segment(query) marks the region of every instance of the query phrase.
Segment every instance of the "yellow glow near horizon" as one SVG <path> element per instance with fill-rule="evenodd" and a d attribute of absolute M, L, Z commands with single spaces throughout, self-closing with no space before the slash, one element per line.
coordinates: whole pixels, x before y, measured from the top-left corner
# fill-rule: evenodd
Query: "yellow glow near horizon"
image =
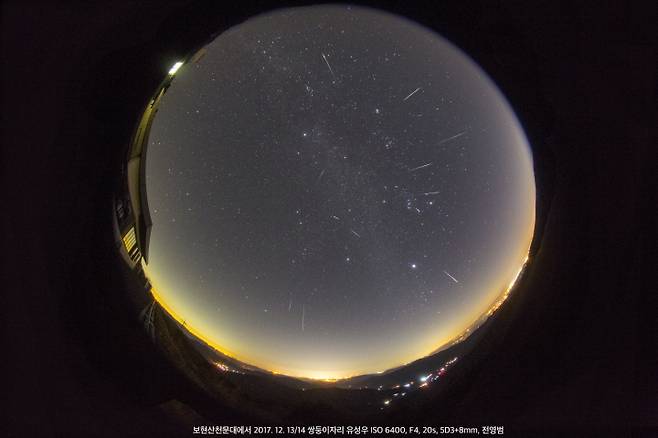
<path fill-rule="evenodd" d="M 163 298 L 157 291 L 154 286 L 150 291 L 155 300 L 167 313 L 171 317 L 184 327 L 187 331 L 198 339 L 219 352 L 236 360 L 235 354 L 217 345 L 205 336 L 197 329 L 192 325 L 188 324 L 186 320 L 177 313 Z"/>
<path fill-rule="evenodd" d="M 348 372 L 342 371 L 322 370 L 276 369 L 270 364 L 262 363 L 245 355 L 240 355 L 223 347 L 209 337 L 203 334 L 198 328 L 191 324 L 178 313 L 172 307 L 153 286 L 150 293 L 167 314 L 179 323 L 193 336 L 218 352 L 248 365 L 252 365 L 270 372 L 276 375 L 284 375 L 293 377 L 334 382 L 356 376 L 366 374 L 384 373 L 380 370 L 374 372 L 365 369 L 355 370 Z M 449 346 L 457 340 L 465 340 L 464 334 L 468 332 L 475 322 L 480 318 L 487 308 L 495 307 L 494 311 L 503 304 L 527 263 L 529 259 L 527 250 L 522 264 L 514 274 L 512 279 L 497 297 L 493 305 L 488 303 L 484 311 L 478 310 L 469 322 L 459 329 L 444 335 L 437 342 L 436 338 L 425 347 L 423 355 L 410 354 L 396 364 L 385 368 L 388 369 L 407 364 L 433 353 L 441 348 Z M 486 312 L 489 317 L 494 312 Z"/>
<path fill-rule="evenodd" d="M 383 363 L 373 364 L 366 368 L 346 370 L 326 369 L 305 369 L 285 367 L 265 362 L 245 352 L 249 349 L 244 345 L 236 349 L 242 352 L 229 350 L 219 342 L 204 334 L 204 330 L 190 322 L 181 315 L 183 309 L 174 309 L 173 305 L 166 301 L 155 285 L 151 289 L 152 296 L 166 312 L 196 338 L 218 352 L 248 365 L 254 366 L 278 375 L 333 382 L 364 374 L 381 373 L 388 369 L 407 364 L 426 356 L 430 355 L 440 349 L 462 341 L 469 335 L 472 327 L 484 314 L 491 316 L 506 301 L 528 262 L 530 246 L 534 235 L 535 225 L 534 202 L 533 203 L 532 218 L 526 231 L 522 247 L 517 256 L 520 261 L 520 265 L 512 271 L 512 275 L 504 274 L 496 285 L 492 285 L 493 299 L 489 298 L 474 306 L 474 312 L 448 332 L 427 337 L 427 341 L 422 347 L 409 352 L 394 363 L 387 364 Z M 148 267 L 143 264 L 143 266 L 148 275 Z"/>
<path fill-rule="evenodd" d="M 491 316 L 506 301 L 529 260 L 529 252 L 534 234 L 535 218 L 533 201 L 533 208 L 529 225 L 524 234 L 523 244 L 515 257 L 519 264 L 503 273 L 497 282 L 491 285 L 492 293 L 480 302 L 474 305 L 471 313 L 443 333 L 432 333 L 426 337 L 426 342 L 413 349 L 407 350 L 405 354 L 394 359 L 390 357 L 387 361 L 347 370 L 327 368 L 323 369 L 314 369 L 294 368 L 268 362 L 248 352 L 250 347 L 242 342 L 234 342 L 233 350 L 228 349 L 225 345 L 205 333 L 211 333 L 213 330 L 205 330 L 184 317 L 185 310 L 176 308 L 158 292 L 159 285 L 154 284 L 147 265 L 143 266 L 153 285 L 151 292 L 153 297 L 168 314 L 196 338 L 218 352 L 248 365 L 254 366 L 278 375 L 325 381 L 335 381 L 365 374 L 372 374 L 410 363 L 420 358 L 428 356 L 440 349 L 462 341 L 471 334 L 472 327 L 484 315 Z"/>

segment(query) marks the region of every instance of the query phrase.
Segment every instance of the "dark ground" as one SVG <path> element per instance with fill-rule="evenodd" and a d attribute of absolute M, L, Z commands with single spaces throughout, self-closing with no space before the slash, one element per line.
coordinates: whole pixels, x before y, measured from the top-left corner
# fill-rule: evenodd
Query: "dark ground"
<path fill-rule="evenodd" d="M 526 279 L 483 339 L 478 358 L 455 368 L 461 370 L 448 394 L 428 393 L 426 401 L 391 415 L 388 420 L 460 426 L 504 425 L 507 436 L 654 436 L 658 435 L 658 404 L 655 374 L 658 364 L 648 359 L 655 346 L 655 282 L 642 277 L 655 265 L 656 170 L 658 56 L 657 5 L 653 2 L 579 4 L 550 2 L 491 2 L 402 3 L 392 8 L 433 27 L 471 54 L 502 88 L 516 110 L 533 145 L 538 180 L 541 239 Z M 218 407 L 161 358 L 131 314 L 119 260 L 113 252 L 109 213 L 119 165 L 141 108 L 173 61 L 206 40 L 216 30 L 274 5 L 266 1 L 252 4 L 129 2 L 28 3 L 14 1 L 2 5 L 2 196 L 4 348 L 2 428 L 11 436 L 161 436 L 192 431 L 177 425 L 179 416 L 193 422 L 209 412 L 224 424 L 244 424 L 250 420 Z"/>

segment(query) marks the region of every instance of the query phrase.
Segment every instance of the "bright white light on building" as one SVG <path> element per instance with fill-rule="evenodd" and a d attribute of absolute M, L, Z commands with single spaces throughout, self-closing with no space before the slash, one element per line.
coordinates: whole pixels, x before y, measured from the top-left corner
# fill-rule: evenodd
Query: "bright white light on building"
<path fill-rule="evenodd" d="M 168 73 L 173 76 L 179 69 L 183 64 L 183 62 L 182 61 L 178 61 L 171 67 Z"/>
<path fill-rule="evenodd" d="M 428 376 L 422 376 L 420 379 L 421 382 L 425 382 L 428 378 Z"/>

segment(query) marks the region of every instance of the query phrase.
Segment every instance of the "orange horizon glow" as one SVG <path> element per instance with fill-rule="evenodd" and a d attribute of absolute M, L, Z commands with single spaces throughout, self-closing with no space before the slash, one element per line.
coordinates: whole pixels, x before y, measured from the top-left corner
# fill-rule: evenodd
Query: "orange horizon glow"
<path fill-rule="evenodd" d="M 407 357 L 396 364 L 379 370 L 355 370 L 351 372 L 345 372 L 326 370 L 312 370 L 278 369 L 245 354 L 240 355 L 223 347 L 202 332 L 172 308 L 153 285 L 150 291 L 154 299 L 170 317 L 179 323 L 189 333 L 208 346 L 221 354 L 245 364 L 260 368 L 273 374 L 320 381 L 331 383 L 361 375 L 383 373 L 387 370 L 400 366 L 404 366 L 414 361 L 431 355 L 439 350 L 463 341 L 471 334 L 470 330 L 477 321 L 485 314 L 489 317 L 506 301 L 529 260 L 529 249 L 534 231 L 534 217 L 532 231 L 528 247 L 520 267 L 516 270 L 512 279 L 505 282 L 506 286 L 496 297 L 494 301 L 486 306 L 484 311 L 477 311 L 462 328 L 449 335 L 442 336 L 439 342 L 434 342 L 431 347 L 426 349 L 426 353 L 419 356 Z"/>

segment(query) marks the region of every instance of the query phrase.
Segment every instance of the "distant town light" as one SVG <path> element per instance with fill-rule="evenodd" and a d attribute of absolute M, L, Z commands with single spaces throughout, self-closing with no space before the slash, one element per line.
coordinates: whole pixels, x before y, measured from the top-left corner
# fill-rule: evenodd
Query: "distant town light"
<path fill-rule="evenodd" d="M 182 61 L 178 61 L 171 67 L 168 73 L 173 76 L 179 69 L 183 64 L 183 62 Z"/>

